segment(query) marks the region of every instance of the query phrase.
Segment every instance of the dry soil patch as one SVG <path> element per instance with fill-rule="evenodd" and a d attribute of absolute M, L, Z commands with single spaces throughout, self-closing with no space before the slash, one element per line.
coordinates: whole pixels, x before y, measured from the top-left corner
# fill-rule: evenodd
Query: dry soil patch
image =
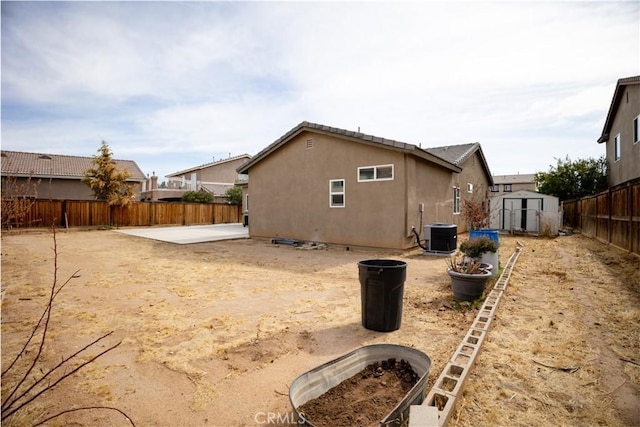
<path fill-rule="evenodd" d="M 105 333 L 114 332 L 95 348 L 94 354 L 121 341 L 120 345 L 3 424 L 27 425 L 57 411 L 82 406 L 114 406 L 131 416 L 137 426 L 250 426 L 289 421 L 288 385 L 302 373 L 366 344 L 391 343 L 416 347 L 432 359 L 428 388 L 433 384 L 476 316 L 477 309 L 453 301 L 444 260 L 414 251 L 403 254 L 350 250 L 330 247 L 326 250 L 303 250 L 251 240 L 176 245 L 123 235 L 112 231 L 79 231 L 57 232 L 57 281 L 71 280 L 56 299 L 43 359 L 48 368 Z M 450 425 L 468 426 L 561 425 L 633 425 L 639 418 L 640 350 L 638 327 L 640 323 L 640 263 L 637 257 L 578 235 L 544 239 L 501 236 L 500 258 L 504 264 L 520 240 L 524 247 L 461 400 Z M 2 235 L 2 369 L 23 344 L 48 299 L 54 274 L 53 238 L 50 232 L 27 232 Z M 402 328 L 388 334 L 362 328 L 357 262 L 380 257 L 404 260 L 407 264 Z M 130 425 L 117 411 L 95 410 L 68 414 L 51 425 Z M 18 374 L 6 374 L 2 381 L 3 400 Z M 572 373 L 558 368 L 577 367 Z"/>

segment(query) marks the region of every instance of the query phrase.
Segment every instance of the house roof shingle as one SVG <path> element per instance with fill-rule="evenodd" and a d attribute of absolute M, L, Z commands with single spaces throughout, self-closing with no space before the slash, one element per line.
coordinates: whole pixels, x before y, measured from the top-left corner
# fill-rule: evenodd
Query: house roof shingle
<path fill-rule="evenodd" d="M 423 149 L 415 145 L 399 141 L 347 130 L 304 121 L 299 124 L 254 156 L 248 162 L 236 169 L 240 173 L 247 173 L 250 168 L 285 144 L 296 136 L 305 131 L 333 135 L 358 142 L 404 152 L 442 166 L 454 172 L 461 172 L 461 164 L 474 153 L 479 150 L 489 177 L 492 178 L 479 143 L 456 145 L 431 149 Z"/>
<path fill-rule="evenodd" d="M 526 184 L 535 183 L 535 174 L 518 174 L 514 175 L 493 175 L 494 184 Z"/>
<path fill-rule="evenodd" d="M 625 86 L 631 85 L 640 84 L 640 75 L 618 79 L 615 90 L 603 129 L 602 133 L 597 142 L 600 143 L 606 142 L 609 138 L 609 134 L 620 102 L 621 101 Z"/>
<path fill-rule="evenodd" d="M 250 154 L 243 154 L 219 160 L 209 163 L 187 169 L 169 174 L 165 177 L 173 177 L 183 175 L 191 172 L 226 163 L 232 161 L 244 158 L 251 159 Z"/>
<path fill-rule="evenodd" d="M 79 179 L 83 177 L 86 170 L 92 167 L 93 157 L 84 157 L 53 154 L 12 151 L 2 150 L 0 163 L 2 176 L 28 177 L 39 178 L 48 178 Z M 142 181 L 146 179 L 145 175 L 134 161 L 128 160 L 120 160 L 114 159 L 119 169 L 127 169 L 131 174 L 130 181 Z"/>
<path fill-rule="evenodd" d="M 445 160 L 451 163 L 459 166 L 461 164 L 469 158 L 481 145 L 477 143 L 471 143 L 458 145 L 428 148 L 425 150 Z"/>

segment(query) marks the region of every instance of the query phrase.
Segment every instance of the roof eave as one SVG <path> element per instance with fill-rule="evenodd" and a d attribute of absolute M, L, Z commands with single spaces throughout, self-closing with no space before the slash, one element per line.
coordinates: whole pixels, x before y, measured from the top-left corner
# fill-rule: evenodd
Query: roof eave
<path fill-rule="evenodd" d="M 640 76 L 634 76 L 632 77 L 622 78 L 617 81 L 616 86 L 603 128 L 602 134 L 596 142 L 601 143 L 606 142 L 609 138 L 609 134 L 619 104 L 622 97 L 623 87 L 634 84 L 640 84 Z"/>
<path fill-rule="evenodd" d="M 248 173 L 249 169 L 266 157 L 300 134 L 305 131 L 323 135 L 336 136 L 341 138 L 374 147 L 388 149 L 413 155 L 441 166 L 458 173 L 463 169 L 414 145 L 364 134 L 357 132 L 347 131 L 340 129 L 328 127 L 319 128 L 311 125 L 306 121 L 299 124 L 273 143 L 268 146 L 245 163 L 235 170 L 240 174 L 244 174 Z"/>
<path fill-rule="evenodd" d="M 256 164 L 293 138 L 305 130 L 304 128 L 307 122 L 302 122 L 284 135 L 269 145 L 254 156 L 247 162 L 239 166 L 236 170 L 239 174 L 247 174 L 250 168 Z"/>

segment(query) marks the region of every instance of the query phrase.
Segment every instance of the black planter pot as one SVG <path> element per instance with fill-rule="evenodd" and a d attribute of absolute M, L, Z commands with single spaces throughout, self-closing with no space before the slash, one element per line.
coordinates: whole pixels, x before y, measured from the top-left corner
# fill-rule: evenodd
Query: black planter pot
<path fill-rule="evenodd" d="M 492 276 L 491 270 L 476 274 L 471 274 L 456 272 L 448 268 L 447 272 L 451 279 L 452 289 L 454 297 L 461 300 L 472 301 L 481 297 L 484 292 L 486 284 Z"/>

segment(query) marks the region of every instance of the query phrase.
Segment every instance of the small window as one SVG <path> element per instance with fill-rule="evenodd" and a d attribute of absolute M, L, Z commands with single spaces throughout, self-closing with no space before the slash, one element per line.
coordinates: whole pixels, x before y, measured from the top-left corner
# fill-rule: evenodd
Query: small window
<path fill-rule="evenodd" d="M 335 180 L 330 180 L 330 207 L 334 208 L 335 207 L 345 207 L 345 179 L 337 179 Z"/>
<path fill-rule="evenodd" d="M 640 115 L 633 120 L 633 130 L 634 140 L 634 144 L 639 142 L 640 140 Z"/>
<path fill-rule="evenodd" d="M 373 168 L 359 168 L 358 173 L 358 181 L 363 181 L 374 180 L 375 178 L 375 168 L 371 167 Z"/>
<path fill-rule="evenodd" d="M 467 183 L 467 192 L 469 193 L 473 193 L 473 184 L 471 183 Z"/>
<path fill-rule="evenodd" d="M 504 184 L 503 187 L 503 191 L 506 192 L 511 192 L 512 190 L 511 184 Z"/>
<path fill-rule="evenodd" d="M 494 184 L 494 185 L 490 187 L 492 193 L 493 192 L 499 192 L 499 184 Z"/>
<path fill-rule="evenodd" d="M 358 167 L 358 182 L 371 181 L 394 180 L 394 165 L 380 165 L 376 166 Z"/>
<path fill-rule="evenodd" d="M 453 190 L 453 214 L 460 214 L 460 188 L 458 187 L 454 187 Z"/>
<path fill-rule="evenodd" d="M 620 134 L 617 134 L 614 138 L 614 161 L 616 161 L 620 160 L 621 155 L 620 152 Z"/>

